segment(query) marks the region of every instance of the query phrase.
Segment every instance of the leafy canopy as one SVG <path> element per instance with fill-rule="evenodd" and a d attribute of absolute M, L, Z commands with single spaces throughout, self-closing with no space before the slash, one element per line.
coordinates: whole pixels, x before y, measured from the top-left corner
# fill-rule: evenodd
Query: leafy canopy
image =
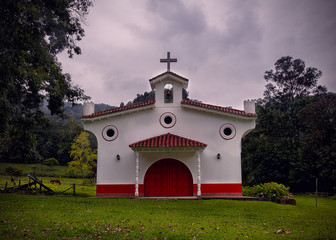
<path fill-rule="evenodd" d="M 287 57 L 283 57 L 276 61 L 275 66 L 275 71 L 272 70 L 266 71 L 264 77 L 267 83 L 265 93 L 264 91 L 264 96 L 266 101 L 274 100 L 282 102 L 309 95 L 313 93 L 326 92 L 326 88 L 321 86 L 317 86 L 317 80 L 322 76 L 322 72 L 316 68 L 310 67 L 306 68 L 305 62 L 300 59 L 294 59 L 288 55 Z"/>
<path fill-rule="evenodd" d="M 83 180 L 83 184 L 84 184 L 84 180 L 85 170 L 94 171 L 97 159 L 97 155 L 96 151 L 92 150 L 91 145 L 89 139 L 89 135 L 87 132 L 83 131 L 75 138 L 71 147 L 70 156 L 73 160 L 69 163 L 69 167 L 77 169 L 81 172 Z"/>
<path fill-rule="evenodd" d="M 91 0 L 39 0 L 35 1 L 21 0 L 2 0 L 0 4 L 0 105 L 1 112 L 0 117 L 0 151 L 5 153 L 5 157 L 9 160 L 17 158 L 34 159 L 36 143 L 35 137 L 30 130 L 32 126 L 37 125 L 41 115 L 40 108 L 45 99 L 52 114 L 62 115 L 64 108 L 64 101 L 74 102 L 78 100 L 88 98 L 79 87 L 72 85 L 70 75 L 64 74 L 56 55 L 66 49 L 70 57 L 76 54 L 80 54 L 81 50 L 77 43 L 85 35 L 81 24 L 85 19 L 92 4 Z"/>
<path fill-rule="evenodd" d="M 336 140 L 336 93 L 328 93 L 326 88 L 318 85 L 318 80 L 321 76 L 321 71 L 311 67 L 306 68 L 304 61 L 290 57 L 282 57 L 275 64 L 275 70 L 265 71 L 266 88 L 263 99 L 259 99 L 256 108 L 258 116 L 256 128 L 243 140 L 242 163 L 244 185 L 253 185 L 265 182 L 271 182 L 275 181 L 289 186 L 295 191 L 315 191 L 315 183 L 317 177 L 320 191 L 336 192 L 336 178 Z"/>

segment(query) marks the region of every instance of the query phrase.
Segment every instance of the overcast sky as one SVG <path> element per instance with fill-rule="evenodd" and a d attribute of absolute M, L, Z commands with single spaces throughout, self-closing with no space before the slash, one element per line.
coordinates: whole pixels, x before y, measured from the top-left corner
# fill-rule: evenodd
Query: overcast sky
<path fill-rule="evenodd" d="M 290 56 L 304 60 L 307 67 L 316 67 L 324 73 L 318 84 L 326 86 L 329 91 L 336 92 L 336 0 L 183 0 L 96 0 L 87 18 L 87 23 L 84 27 L 86 36 L 79 44 L 82 50 L 82 55 L 69 59 L 65 53 L 59 56 L 64 72 L 70 73 L 73 83 L 83 88 L 86 94 L 92 97 L 93 103 L 104 103 L 117 106 L 122 102 L 133 100 L 136 94 L 151 90 L 148 80 L 167 70 L 167 65 L 160 62 L 160 58 L 165 58 L 169 50 L 172 58 L 177 58 L 179 62 L 170 64 L 172 71 L 190 80 L 188 90 L 190 98 L 199 100 L 205 103 L 242 109 L 244 99 L 255 99 L 263 97 L 266 82 L 263 77 L 265 70 L 274 69 L 274 63 L 283 56 Z"/>

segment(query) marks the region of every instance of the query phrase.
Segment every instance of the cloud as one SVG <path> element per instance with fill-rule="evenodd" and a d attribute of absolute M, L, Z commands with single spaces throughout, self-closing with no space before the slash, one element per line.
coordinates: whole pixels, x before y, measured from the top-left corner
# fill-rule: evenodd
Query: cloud
<path fill-rule="evenodd" d="M 235 1 L 207 0 L 194 1 L 190 0 L 178 0 L 162 1 L 156 0 L 138 1 L 134 0 L 116 1 L 103 1 L 96 1 L 88 17 L 88 24 L 85 28 L 86 36 L 80 43 L 83 54 L 71 60 L 66 59 L 63 53 L 60 57 L 65 71 L 71 73 L 74 83 L 81 85 L 88 95 L 92 96 L 94 102 L 102 102 L 116 106 L 122 101 L 132 100 L 139 93 L 150 90 L 149 79 L 165 71 L 167 67 L 158 60 L 166 56 L 166 52 L 170 51 L 172 57 L 178 58 L 178 62 L 171 65 L 171 70 L 189 79 L 189 87 L 190 97 L 210 103 L 226 106 L 230 105 L 237 108 L 242 108 L 242 101 L 247 98 L 259 98 L 263 96 L 265 81 L 263 77 L 264 72 L 272 68 L 276 60 L 287 55 L 304 60 L 307 66 L 313 66 L 323 71 L 324 76 L 320 82 L 335 92 L 336 58 L 335 41 L 336 18 L 334 13 L 336 2 L 331 0 L 316 1 L 312 0 L 291 0 L 271 1 L 252 0 L 248 1 L 240 0 Z"/>

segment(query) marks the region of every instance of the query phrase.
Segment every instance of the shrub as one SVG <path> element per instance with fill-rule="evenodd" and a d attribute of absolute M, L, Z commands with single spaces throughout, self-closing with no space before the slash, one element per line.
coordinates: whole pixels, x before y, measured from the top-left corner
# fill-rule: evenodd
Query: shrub
<path fill-rule="evenodd" d="M 251 187 L 247 186 L 243 188 L 243 195 L 245 196 L 249 196 L 272 199 L 270 200 L 275 201 L 275 199 L 284 198 L 289 198 L 291 195 L 289 191 L 289 187 L 284 186 L 283 184 L 279 184 L 275 182 L 271 182 L 269 183 L 265 183 L 257 185 L 255 185 Z"/>
<path fill-rule="evenodd" d="M 10 176 L 11 176 L 11 180 L 14 184 L 15 187 L 15 182 L 17 178 L 23 175 L 23 169 L 14 167 L 8 167 L 5 169 L 5 173 Z"/>
<path fill-rule="evenodd" d="M 43 164 L 51 167 L 52 167 L 56 165 L 59 165 L 59 163 L 57 159 L 53 158 L 49 158 L 45 160 L 44 159 Z"/>
<path fill-rule="evenodd" d="M 18 177 L 22 176 L 23 172 L 23 169 L 14 167 L 7 167 L 5 170 L 6 174 L 10 176 L 12 177 L 10 178 L 14 178 L 16 179 Z"/>

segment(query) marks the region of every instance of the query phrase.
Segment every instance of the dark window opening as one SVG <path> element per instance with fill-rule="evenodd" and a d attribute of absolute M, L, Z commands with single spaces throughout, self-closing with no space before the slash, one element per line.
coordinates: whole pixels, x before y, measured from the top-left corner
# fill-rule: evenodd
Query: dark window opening
<path fill-rule="evenodd" d="M 112 129 L 108 129 L 106 133 L 107 136 L 109 137 L 113 137 L 115 133 L 116 132 Z"/>
<path fill-rule="evenodd" d="M 173 88 L 172 84 L 166 84 L 164 87 L 164 99 L 165 103 L 173 103 Z"/>
<path fill-rule="evenodd" d="M 171 124 L 173 120 L 171 116 L 167 116 L 164 118 L 164 122 L 167 124 Z"/>
<path fill-rule="evenodd" d="M 225 128 L 224 131 L 223 131 L 226 136 L 228 136 L 232 134 L 232 129 L 230 128 Z"/>

